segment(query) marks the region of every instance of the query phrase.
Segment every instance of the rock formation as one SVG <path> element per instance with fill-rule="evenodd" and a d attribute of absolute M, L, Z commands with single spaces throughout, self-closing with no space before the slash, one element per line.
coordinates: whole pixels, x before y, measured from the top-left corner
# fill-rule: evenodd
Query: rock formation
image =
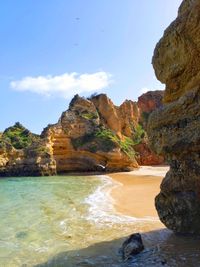
<path fill-rule="evenodd" d="M 158 213 L 161 220 L 167 227 L 179 233 L 200 233 L 200 0 L 184 0 L 180 6 L 177 19 L 168 27 L 163 36 L 156 47 L 153 58 L 153 64 L 157 78 L 162 82 L 166 84 L 166 88 L 164 96 L 164 107 L 152 114 L 148 126 L 148 130 L 151 146 L 158 153 L 165 156 L 170 165 L 170 171 L 168 172 L 161 185 L 161 192 L 156 198 L 155 202 Z"/>
<path fill-rule="evenodd" d="M 122 253 L 122 257 L 124 261 L 126 261 L 130 259 L 134 256 L 140 253 L 144 250 L 144 245 L 142 240 L 142 236 L 138 233 L 135 233 L 128 237 L 128 239 L 126 239 L 122 245 L 121 251 Z"/>
<path fill-rule="evenodd" d="M 85 99 L 76 95 L 71 102 L 67 111 L 63 113 L 58 123 L 45 129 L 41 135 L 51 149 L 53 156 L 55 159 L 58 173 L 70 171 L 101 171 L 106 169 L 108 171 L 121 171 L 130 170 L 138 167 L 133 148 L 134 144 L 133 140 L 129 137 L 133 137 L 134 129 L 132 129 L 132 136 L 128 137 L 123 134 L 122 125 L 126 124 L 124 120 L 121 124 L 120 112 L 120 108 L 115 107 L 111 100 L 106 95 L 102 94 L 91 99 Z"/>
<path fill-rule="evenodd" d="M 162 107 L 163 105 L 162 100 L 164 95 L 164 91 L 158 90 L 156 91 L 148 91 L 148 92 L 141 95 L 138 99 L 138 105 L 140 113 L 140 122 L 146 130 L 147 126 L 148 119 L 151 113 L 157 109 Z"/>
<path fill-rule="evenodd" d="M 43 140 L 37 135 L 33 134 L 24 127 L 19 123 L 17 123 L 12 127 L 7 128 L 1 135 L 0 138 L 0 176 L 39 176 L 52 175 L 56 174 L 56 168 L 55 161 L 52 156 L 45 144 Z"/>
<path fill-rule="evenodd" d="M 18 123 L 4 131 L 0 138 L 0 176 L 18 176 L 51 175 L 76 171 L 128 171 L 138 167 L 138 164 L 158 164 L 163 162 L 163 158 L 157 156 L 149 149 L 146 133 L 142 126 L 143 122 L 141 115 L 141 111 L 137 103 L 127 99 L 120 107 L 116 106 L 104 93 L 87 99 L 76 95 L 72 100 L 67 111 L 63 112 L 57 124 L 47 126 L 40 136 L 32 134 L 28 130 Z M 152 92 L 151 96 L 155 94 Z M 148 103 L 148 96 L 146 100 Z"/>
<path fill-rule="evenodd" d="M 156 91 L 150 91 L 141 95 L 138 99 L 137 106 L 138 104 L 139 112 L 139 123 L 141 124 L 145 131 L 147 130 L 147 126 L 148 120 L 152 112 L 159 108 L 163 106 L 162 100 L 164 95 L 164 91 L 158 90 Z M 157 154 L 152 151 L 149 145 L 149 141 L 147 136 L 147 134 L 139 144 L 135 146 L 135 151 L 140 155 L 137 160 L 140 166 L 141 165 L 153 165 L 157 164 L 157 165 L 161 164 L 165 161 L 164 160 L 163 156 Z"/>

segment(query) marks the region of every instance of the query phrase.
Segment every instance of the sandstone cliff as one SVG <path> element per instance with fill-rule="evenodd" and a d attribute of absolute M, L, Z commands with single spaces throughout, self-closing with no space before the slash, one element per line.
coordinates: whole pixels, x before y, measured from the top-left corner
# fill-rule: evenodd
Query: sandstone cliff
<path fill-rule="evenodd" d="M 55 161 L 52 156 L 43 140 L 38 136 L 33 134 L 20 124 L 17 123 L 12 127 L 7 128 L 1 135 L 0 138 L 0 176 L 39 176 L 52 175 L 56 174 L 56 168 Z"/>
<path fill-rule="evenodd" d="M 43 131 L 42 136 L 46 141 L 52 152 L 52 154 L 55 159 L 58 173 L 70 171 L 101 171 L 106 169 L 108 171 L 116 171 L 129 170 L 138 167 L 135 155 L 134 146 L 133 135 L 134 127 L 132 130 L 130 137 L 123 135 L 122 127 L 126 127 L 126 119 L 122 123 L 120 108 L 115 107 L 111 100 L 106 95 L 102 94 L 91 99 L 85 99 L 76 95 L 71 102 L 67 111 L 63 113 L 57 124 L 48 127 Z"/>
<path fill-rule="evenodd" d="M 138 98 L 138 102 L 137 103 L 139 108 L 140 114 L 140 122 L 146 130 L 147 127 L 147 124 L 150 114 L 157 109 L 161 108 L 163 106 L 162 99 L 163 101 L 164 91 L 158 90 L 156 91 L 150 91 L 146 93 L 145 93 Z"/>
<path fill-rule="evenodd" d="M 150 91 L 140 96 L 137 103 L 139 110 L 139 122 L 146 132 L 147 126 L 148 120 L 152 112 L 159 108 L 163 107 L 162 98 L 163 100 L 164 91 L 158 90 L 156 91 Z M 149 140 L 146 134 L 143 139 L 139 144 L 135 146 L 135 151 L 138 152 L 139 156 L 137 160 L 140 166 L 141 165 L 156 165 L 163 164 L 164 160 L 163 156 L 157 154 L 152 151 L 149 145 Z"/>
<path fill-rule="evenodd" d="M 166 88 L 164 98 L 165 105 L 159 110 L 154 112 L 151 116 L 148 126 L 148 131 L 151 144 L 153 149 L 158 153 L 165 156 L 170 165 L 170 170 L 167 174 L 161 185 L 161 192 L 156 198 L 155 202 L 158 213 L 162 222 L 169 228 L 180 233 L 200 233 L 200 151 L 200 88 L 200 0 L 185 0 L 180 6 L 177 19 L 170 25 L 157 45 L 153 57 L 153 64 L 157 78 L 162 82 L 166 84 Z"/>
<path fill-rule="evenodd" d="M 0 176 L 41 175 L 51 175 L 68 172 L 79 171 L 128 171 L 138 167 L 138 163 L 148 165 L 163 163 L 163 158 L 157 156 L 150 150 L 146 133 L 142 126 L 145 123 L 141 115 L 143 111 L 137 103 L 127 99 L 121 106 L 116 106 L 104 93 L 87 99 L 76 95 L 72 100 L 67 111 L 63 112 L 57 124 L 47 126 L 40 136 L 34 135 L 18 123 L 11 127 L 5 130 L 0 139 Z M 151 95 L 151 103 L 153 102 L 151 109 L 145 112 L 150 112 L 157 107 L 157 102 L 161 105 L 161 97 L 159 102 L 152 91 Z M 148 96 L 144 95 L 143 107 L 149 100 Z M 157 91 L 155 95 L 159 95 Z"/>

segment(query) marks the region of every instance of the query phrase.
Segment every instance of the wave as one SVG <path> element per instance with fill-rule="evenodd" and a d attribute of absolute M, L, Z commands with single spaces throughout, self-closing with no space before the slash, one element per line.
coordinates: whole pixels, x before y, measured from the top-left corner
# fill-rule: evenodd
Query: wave
<path fill-rule="evenodd" d="M 113 180 L 113 179 L 108 176 L 104 175 L 98 176 L 98 178 L 101 179 L 101 185 L 97 187 L 97 189 L 90 195 L 85 199 L 84 203 L 88 204 L 89 206 L 88 214 L 86 218 L 91 221 L 97 224 L 103 224 L 103 225 L 107 224 L 111 226 L 114 224 L 133 223 L 137 221 L 158 221 L 158 219 L 153 217 L 148 216 L 150 217 L 138 218 L 125 215 L 124 215 L 116 211 L 114 207 L 115 202 L 111 195 L 111 191 L 116 187 L 122 186 L 122 184 Z"/>

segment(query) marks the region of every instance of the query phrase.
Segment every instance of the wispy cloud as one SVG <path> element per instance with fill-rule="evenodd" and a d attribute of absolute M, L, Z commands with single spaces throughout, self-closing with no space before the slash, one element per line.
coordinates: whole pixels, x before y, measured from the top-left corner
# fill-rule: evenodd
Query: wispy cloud
<path fill-rule="evenodd" d="M 139 95 L 141 95 L 148 92 L 149 91 L 164 90 L 164 86 L 163 85 L 159 83 L 160 86 L 155 86 L 154 88 L 144 87 L 139 90 Z"/>
<path fill-rule="evenodd" d="M 47 96 L 57 96 L 67 98 L 72 96 L 75 94 L 99 91 L 109 86 L 111 82 L 111 76 L 109 73 L 101 71 L 102 72 L 98 72 L 90 74 L 87 73 L 83 74 L 79 74 L 74 72 L 72 73 L 65 73 L 61 75 L 53 76 L 49 75 L 45 76 L 31 77 L 32 76 L 25 77 L 20 80 L 11 81 L 10 86 L 12 89 L 23 92 L 23 91 L 27 91 Z"/>

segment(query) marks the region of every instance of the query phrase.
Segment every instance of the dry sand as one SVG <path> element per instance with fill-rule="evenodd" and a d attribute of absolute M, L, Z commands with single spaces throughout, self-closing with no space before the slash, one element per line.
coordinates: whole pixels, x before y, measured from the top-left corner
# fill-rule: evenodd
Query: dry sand
<path fill-rule="evenodd" d="M 144 166 L 137 170 L 132 172 L 126 173 L 120 173 L 110 174 L 109 176 L 114 180 L 121 184 L 121 186 L 116 187 L 112 190 L 111 194 L 113 198 L 115 203 L 115 207 L 117 211 L 125 215 L 139 218 L 150 217 L 158 218 L 156 210 L 155 211 L 154 200 L 155 196 L 159 193 L 160 189 L 160 184 L 165 175 L 169 168 L 170 167 L 164 166 L 160 167 L 160 166 L 153 167 L 149 166 Z"/>

